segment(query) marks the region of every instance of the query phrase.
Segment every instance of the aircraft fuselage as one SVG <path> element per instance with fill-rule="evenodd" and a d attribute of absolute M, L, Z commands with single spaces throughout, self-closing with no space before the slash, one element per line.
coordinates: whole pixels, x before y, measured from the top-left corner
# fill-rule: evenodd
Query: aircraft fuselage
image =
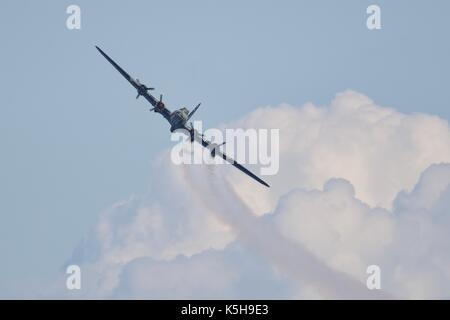
<path fill-rule="evenodd" d="M 170 131 L 172 132 L 178 129 L 183 128 L 185 127 L 188 117 L 189 113 L 188 109 L 184 108 L 175 111 L 171 113 L 169 122 L 171 126 Z"/>

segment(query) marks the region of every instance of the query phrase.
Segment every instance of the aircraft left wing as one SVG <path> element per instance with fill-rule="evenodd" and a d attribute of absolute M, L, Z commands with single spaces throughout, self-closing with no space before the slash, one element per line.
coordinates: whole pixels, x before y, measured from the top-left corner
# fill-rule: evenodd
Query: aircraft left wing
<path fill-rule="evenodd" d="M 97 46 L 95 46 L 98 51 L 113 65 L 115 69 L 121 73 L 124 78 L 137 90 L 139 90 L 139 84 L 123 69 L 112 59 L 104 52 Z M 151 105 L 155 107 L 157 105 L 158 101 L 151 95 L 147 93 L 141 95 L 148 101 Z"/>

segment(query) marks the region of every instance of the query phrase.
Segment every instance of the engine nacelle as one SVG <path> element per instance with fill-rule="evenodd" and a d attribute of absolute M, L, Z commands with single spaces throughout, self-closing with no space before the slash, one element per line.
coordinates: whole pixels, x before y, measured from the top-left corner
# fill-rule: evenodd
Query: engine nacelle
<path fill-rule="evenodd" d="M 219 145 L 214 143 L 211 143 L 208 147 L 210 150 L 210 154 L 212 158 L 215 158 L 216 154 L 216 149 L 225 144 L 225 142 L 224 142 Z"/>
<path fill-rule="evenodd" d="M 217 145 L 216 143 L 215 146 L 212 147 L 210 153 L 211 157 L 214 158 L 215 158 Z"/>

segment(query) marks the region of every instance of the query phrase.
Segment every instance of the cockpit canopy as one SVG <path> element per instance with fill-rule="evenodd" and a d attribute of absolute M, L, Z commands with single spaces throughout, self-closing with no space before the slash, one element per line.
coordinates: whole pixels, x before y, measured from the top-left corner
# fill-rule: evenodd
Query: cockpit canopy
<path fill-rule="evenodd" d="M 181 117 L 184 119 L 187 119 L 189 114 L 189 110 L 186 108 L 184 107 L 176 111 L 179 115 Z"/>

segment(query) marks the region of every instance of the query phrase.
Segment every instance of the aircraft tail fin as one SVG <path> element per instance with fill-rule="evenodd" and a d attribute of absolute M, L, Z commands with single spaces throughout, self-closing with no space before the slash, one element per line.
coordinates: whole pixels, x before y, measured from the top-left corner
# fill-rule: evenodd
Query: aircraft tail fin
<path fill-rule="evenodd" d="M 199 103 L 189 114 L 187 120 L 187 121 L 191 118 L 201 105 L 201 103 Z"/>

